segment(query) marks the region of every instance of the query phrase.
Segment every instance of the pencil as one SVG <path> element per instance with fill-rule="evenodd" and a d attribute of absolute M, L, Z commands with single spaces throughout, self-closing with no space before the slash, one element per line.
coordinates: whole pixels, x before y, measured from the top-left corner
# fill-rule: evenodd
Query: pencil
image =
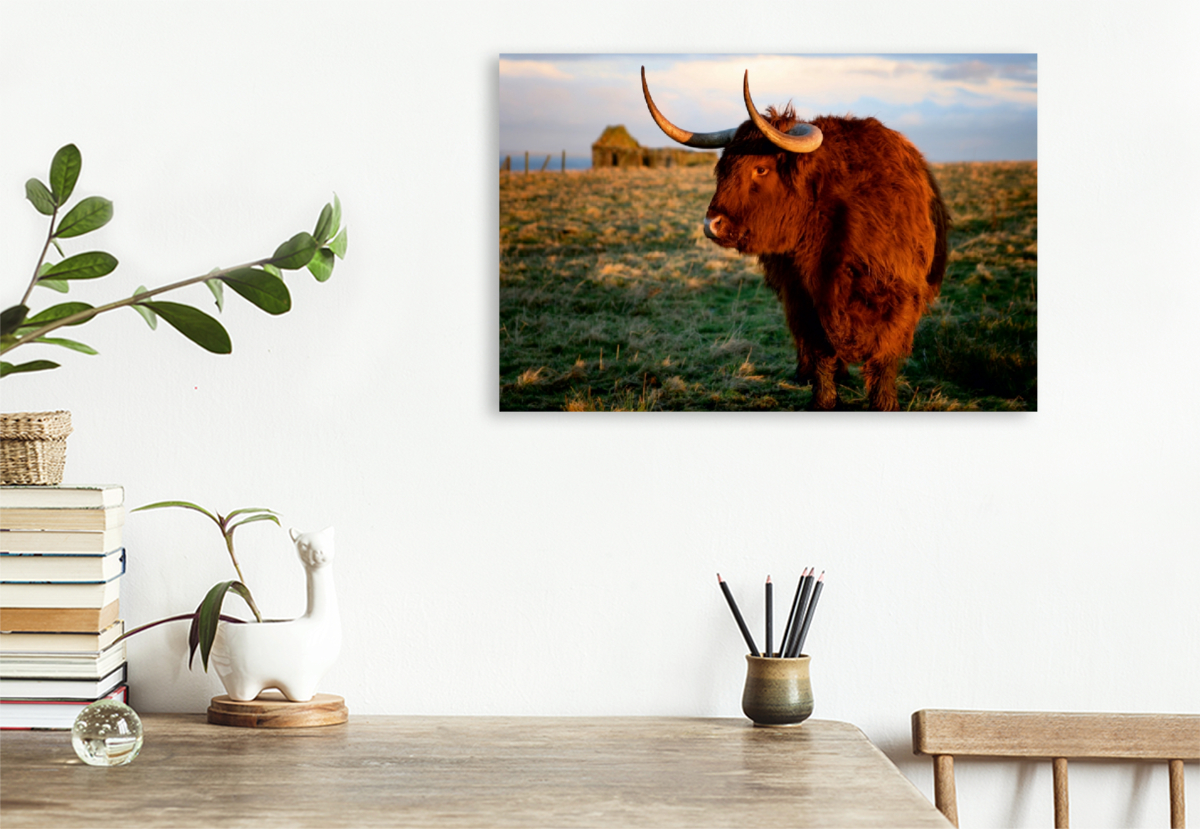
<path fill-rule="evenodd" d="M 808 568 L 805 568 L 798 582 L 789 614 L 787 623 L 780 644 L 780 657 L 786 657 L 787 643 L 790 641 L 793 629 L 797 623 L 797 619 L 799 599 L 804 579 L 808 574 Z"/>
<path fill-rule="evenodd" d="M 773 656 L 773 650 L 772 646 L 773 638 L 773 587 L 770 575 L 766 577 L 765 590 L 765 608 L 766 612 L 765 631 L 765 655 L 769 658 Z"/>
<path fill-rule="evenodd" d="M 814 588 L 811 600 L 808 605 L 802 628 L 801 628 L 796 649 L 796 655 L 798 656 L 802 654 L 803 645 L 813 618 L 817 602 L 823 587 L 824 575 L 823 571 Z"/>
<path fill-rule="evenodd" d="M 788 658 L 795 658 L 798 654 L 797 640 L 804 620 L 815 573 L 815 567 L 808 569 L 802 578 L 799 587 L 799 595 L 795 622 L 791 630 L 789 639 L 784 643 L 784 655 Z"/>
<path fill-rule="evenodd" d="M 801 634 L 804 629 L 804 623 L 808 616 L 808 611 L 811 606 L 811 596 L 814 588 L 815 572 L 815 567 L 811 567 L 805 581 L 800 599 L 800 606 L 797 617 L 797 623 L 793 631 L 792 639 L 789 644 L 788 657 L 795 658 L 801 656 Z"/>
<path fill-rule="evenodd" d="M 752 655 L 757 656 L 761 656 L 748 629 L 731 592 L 728 586 L 718 572 L 717 577 L 721 588 L 738 626 Z"/>

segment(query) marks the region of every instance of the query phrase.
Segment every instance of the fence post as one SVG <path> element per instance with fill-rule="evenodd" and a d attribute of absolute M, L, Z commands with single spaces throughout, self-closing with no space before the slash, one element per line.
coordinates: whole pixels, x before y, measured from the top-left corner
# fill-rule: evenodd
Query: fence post
<path fill-rule="evenodd" d="M 565 174 L 566 168 L 566 155 L 565 148 L 562 152 L 562 166 L 561 171 Z"/>
<path fill-rule="evenodd" d="M 501 167 L 501 171 L 506 172 L 511 172 L 511 155 L 506 155 L 505 159 Z"/>
<path fill-rule="evenodd" d="M 524 173 L 528 175 L 529 169 L 529 152 L 525 150 Z"/>
<path fill-rule="evenodd" d="M 541 167 L 539 172 L 544 172 L 548 166 L 550 162 L 552 155 L 548 154 Z"/>

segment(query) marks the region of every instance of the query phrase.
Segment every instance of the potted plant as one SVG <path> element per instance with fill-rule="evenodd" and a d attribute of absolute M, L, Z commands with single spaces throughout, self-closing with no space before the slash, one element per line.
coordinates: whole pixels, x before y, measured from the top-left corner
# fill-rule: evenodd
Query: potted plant
<path fill-rule="evenodd" d="M 128 296 L 99 305 L 79 301 L 59 302 L 35 312 L 31 306 L 37 288 L 67 294 L 74 282 L 106 277 L 118 267 L 118 259 L 105 251 L 89 251 L 67 255 L 62 243 L 106 226 L 113 216 L 113 202 L 100 196 L 88 196 L 66 211 L 82 169 L 81 153 L 73 143 L 58 149 L 51 162 L 47 184 L 33 177 L 26 184 L 26 197 L 38 212 L 50 218 L 48 234 L 21 299 L 0 313 L 0 377 L 59 368 L 59 363 L 43 358 L 17 363 L 8 361 L 10 352 L 35 346 L 62 348 L 94 356 L 98 351 L 83 342 L 58 335 L 59 329 L 83 325 L 98 316 L 122 308 L 132 308 L 154 330 L 160 318 L 208 352 L 230 354 L 233 348 L 228 332 L 213 316 L 191 305 L 162 299 L 161 295 L 203 282 L 209 289 L 219 312 L 223 310 L 226 286 L 268 314 L 280 315 L 291 309 L 291 298 L 282 272 L 307 268 L 320 283 L 330 279 L 336 259 L 345 257 L 348 233 L 341 225 L 341 205 L 337 196 L 322 209 L 313 232 L 299 232 L 278 246 L 272 254 L 150 289 L 141 284 Z M 52 484 L 61 482 L 66 436 L 71 432 L 69 412 L 42 412 L 0 416 L 0 483 Z"/>
<path fill-rule="evenodd" d="M 269 521 L 281 527 L 277 513 L 265 508 L 241 508 L 223 515 L 186 501 L 164 501 L 136 508 L 133 512 L 165 508 L 181 508 L 198 512 L 213 521 L 219 529 L 238 578 L 217 583 L 209 590 L 195 611 L 158 620 L 126 632 L 118 641 L 167 622 L 190 619 L 189 644 L 189 668 L 198 649 L 205 672 L 211 661 L 231 700 L 250 701 L 266 688 L 278 688 L 290 701 L 303 702 L 312 699 L 321 678 L 337 657 L 341 640 L 340 618 L 332 578 L 334 543 L 332 527 L 316 533 L 290 533 L 307 575 L 307 607 L 304 616 L 290 620 L 264 620 L 244 580 L 234 547 L 234 532 L 249 523 Z M 231 591 L 243 599 L 254 615 L 253 623 L 221 614 L 224 599 Z"/>

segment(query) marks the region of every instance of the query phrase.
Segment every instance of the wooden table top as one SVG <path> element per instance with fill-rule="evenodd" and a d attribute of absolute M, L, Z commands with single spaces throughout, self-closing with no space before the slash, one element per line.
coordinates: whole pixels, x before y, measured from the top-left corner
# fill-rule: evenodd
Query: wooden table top
<path fill-rule="evenodd" d="M 951 825 L 856 727 L 843 722 L 811 720 L 794 729 L 757 728 L 739 719 L 352 716 L 345 725 L 297 729 L 253 729 L 208 725 L 203 715 L 144 715 L 145 742 L 139 757 L 123 768 L 90 768 L 76 759 L 67 732 L 5 731 L 0 739 L 0 820 L 4 828 L 93 826 L 155 827 L 575 826 L 918 827 L 946 827 Z"/>

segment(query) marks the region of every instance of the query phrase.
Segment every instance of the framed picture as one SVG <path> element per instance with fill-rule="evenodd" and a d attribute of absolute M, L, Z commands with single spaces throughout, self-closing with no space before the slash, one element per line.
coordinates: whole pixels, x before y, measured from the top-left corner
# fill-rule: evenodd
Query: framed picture
<path fill-rule="evenodd" d="M 499 56 L 499 404 L 501 410 L 620 411 L 1037 411 L 1037 55 L 513 55 Z"/>

